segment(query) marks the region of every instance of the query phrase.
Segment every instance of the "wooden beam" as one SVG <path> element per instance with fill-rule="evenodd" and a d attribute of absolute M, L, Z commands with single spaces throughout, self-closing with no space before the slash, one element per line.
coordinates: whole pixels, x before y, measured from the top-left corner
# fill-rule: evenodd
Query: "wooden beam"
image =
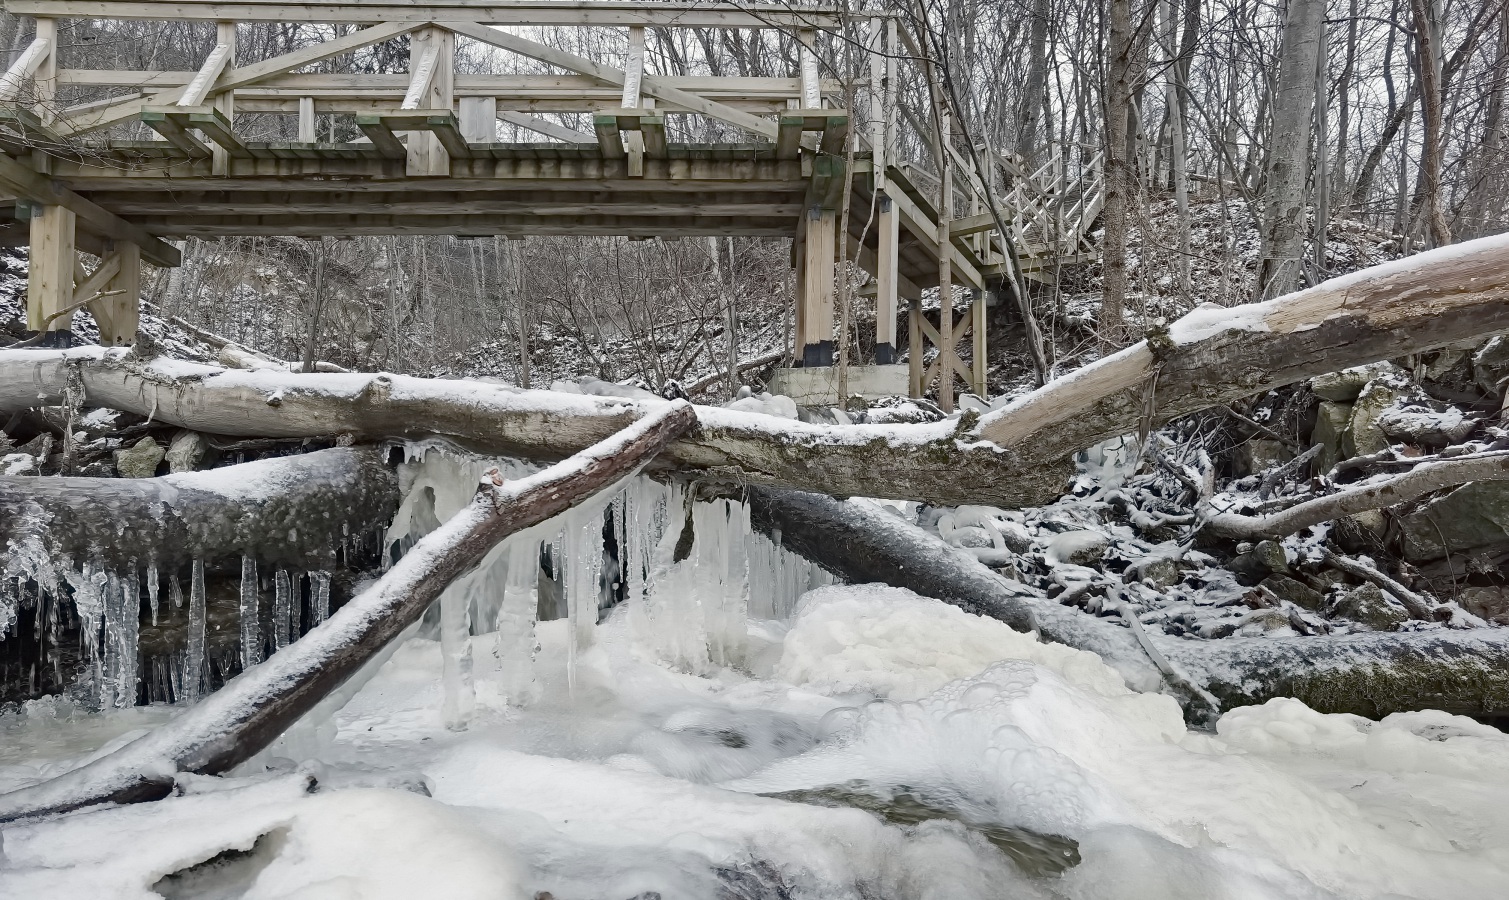
<path fill-rule="evenodd" d="M 428 106 L 427 100 L 436 76 L 436 70 L 442 48 L 439 42 L 427 41 L 415 48 L 422 53 L 411 66 L 410 81 L 400 108 L 404 110 L 415 110 Z"/>
<path fill-rule="evenodd" d="M 544 44 L 471 22 L 440 22 L 441 26 L 473 39 L 595 78 L 604 83 L 620 87 L 626 83 L 627 77 L 623 71 Z M 644 76 L 641 85 L 642 92 L 675 105 L 728 123 L 771 140 L 777 137 L 775 124 L 721 103 L 687 92 L 658 77 Z"/>
<path fill-rule="evenodd" d="M 108 258 L 118 261 L 117 272 L 105 286 L 108 295 L 90 301 L 89 307 L 100 333 L 100 343 L 104 346 L 123 346 L 134 342 L 139 323 L 141 250 L 132 243 L 120 243 Z"/>
<path fill-rule="evenodd" d="M 498 119 L 568 143 L 580 144 L 597 143 L 597 137 L 555 123 L 536 115 L 509 111 L 499 110 L 497 114 Z"/>
<path fill-rule="evenodd" d="M 171 115 L 172 108 L 148 108 L 141 111 L 141 121 L 181 152 L 192 158 L 208 158 L 212 155 L 211 150 L 189 131 L 182 120 Z"/>
<path fill-rule="evenodd" d="M 19 98 L 24 82 L 33 76 L 52 51 L 53 39 L 43 36 L 37 36 L 0 78 L 0 102 L 14 102 Z"/>
<path fill-rule="evenodd" d="M 259 22 L 325 22 L 348 23 L 406 22 L 412 25 L 438 20 L 465 20 L 497 25 L 572 26 L 630 26 L 785 30 L 799 27 L 832 30 L 840 27 L 841 13 L 834 7 L 797 8 L 773 4 L 658 2 L 651 4 L 605 0 L 566 2 L 559 0 L 445 0 L 435 3 L 417 3 L 412 0 L 335 0 L 328 2 L 290 3 L 285 0 L 177 0 L 173 2 L 134 0 L 8 0 L 6 9 L 18 15 L 116 19 L 168 20 L 172 19 Z"/>
<path fill-rule="evenodd" d="M 877 218 L 878 256 L 876 272 L 876 345 L 877 363 L 891 363 L 898 348 L 896 331 L 899 293 L 899 217 L 888 196 L 883 195 L 877 199 Z"/>
<path fill-rule="evenodd" d="M 628 35 L 628 50 L 626 56 L 625 75 L 622 94 L 622 108 L 633 109 L 640 107 L 640 91 L 644 65 L 645 45 L 645 31 L 643 27 L 630 27 Z"/>
<path fill-rule="evenodd" d="M 72 300 L 72 305 L 80 305 L 91 299 L 93 295 L 104 290 L 106 285 L 119 273 L 121 260 L 117 255 L 112 253 L 106 255 L 92 273 L 85 274 L 81 279 L 75 272 L 75 281 Z"/>
<path fill-rule="evenodd" d="M 317 125 L 315 99 L 311 96 L 300 96 L 298 100 L 298 141 L 306 143 L 315 143 L 317 135 Z"/>
<path fill-rule="evenodd" d="M 833 362 L 833 340 L 836 242 L 837 210 L 815 207 L 808 210 L 806 225 L 803 304 L 803 328 L 798 337 L 799 353 L 804 366 L 831 366 Z"/>
<path fill-rule="evenodd" d="M 488 144 L 495 143 L 498 117 L 496 97 L 461 97 L 459 101 L 460 107 L 459 127 L 462 139 L 468 143 Z"/>
<path fill-rule="evenodd" d="M 234 135 L 231 123 L 223 112 L 213 107 L 208 107 L 169 114 L 170 119 L 182 123 L 184 127 L 198 129 L 230 157 L 241 158 L 248 158 L 252 155 L 244 142 Z"/>
<path fill-rule="evenodd" d="M 0 189 L 7 190 L 44 206 L 61 206 L 73 211 L 87 227 L 107 238 L 134 243 L 142 248 L 144 257 L 156 266 L 173 267 L 181 265 L 181 255 L 178 249 L 154 237 L 143 229 L 125 220 L 70 190 L 59 185 L 49 177 L 41 175 L 8 156 L 0 155 Z"/>
<path fill-rule="evenodd" d="M 231 61 L 234 53 L 234 44 L 229 42 L 221 42 L 216 44 L 207 57 L 205 62 L 185 89 L 176 104 L 181 107 L 198 107 L 204 104 L 214 84 Z"/>
<path fill-rule="evenodd" d="M 621 140 L 617 115 L 610 113 L 594 115 L 593 123 L 597 141 L 605 158 L 612 159 L 619 159 L 626 157 L 626 151 Z"/>
<path fill-rule="evenodd" d="M 359 128 L 370 141 L 381 156 L 391 159 L 407 159 L 407 149 L 402 141 L 398 138 L 393 129 L 385 120 L 384 115 L 358 115 L 356 121 Z"/>
<path fill-rule="evenodd" d="M 414 30 L 415 25 L 402 23 L 384 23 L 338 38 L 275 57 L 265 61 L 223 72 L 210 89 L 215 93 L 250 85 L 356 49 L 382 42 Z M 136 118 L 146 107 L 175 104 L 185 94 L 185 88 L 169 88 L 141 98 L 130 99 L 101 108 L 70 115 L 59 131 L 65 138 L 108 127 Z"/>

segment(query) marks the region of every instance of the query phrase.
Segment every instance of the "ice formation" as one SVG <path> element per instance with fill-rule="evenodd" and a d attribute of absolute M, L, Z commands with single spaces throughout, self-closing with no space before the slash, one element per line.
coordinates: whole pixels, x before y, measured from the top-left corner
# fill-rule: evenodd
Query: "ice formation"
<path fill-rule="evenodd" d="M 1509 736 L 1444 712 L 1399 714 L 1376 723 L 1281 700 L 1225 714 L 1215 734 L 1188 732 L 1172 698 L 1134 692 L 1096 655 L 1055 645 L 901 589 L 839 585 L 751 529 L 746 508 L 734 499 L 691 498 L 683 486 L 641 478 L 504 543 L 450 588 L 425 623 L 344 696 L 227 778 L 182 777 L 179 797 L 5 828 L 0 896 L 151 898 L 157 896 L 410 898 L 414 896 L 698 900 L 716 898 L 1140 900 L 1144 898 L 1499 898 L 1509 869 Z M 177 711 L 161 704 L 81 715 L 63 698 L 0 717 L 0 791 L 37 782 L 101 756 Z M 419 447 L 404 465 L 405 501 L 386 540 L 401 549 L 463 506 L 490 465 L 516 478 L 525 468 Z M 240 602 L 278 605 L 273 627 L 328 615 L 330 573 L 260 573 L 243 564 Z M 72 575 L 103 640 L 101 684 L 122 684 L 108 641 L 127 630 L 114 616 L 139 590 L 83 564 Z M 1021 537 L 983 511 L 957 510 L 947 527 L 984 550 Z M 202 569 L 187 585 L 188 613 L 204 605 Z M 183 597 L 178 578 L 167 572 L 169 596 Z"/>

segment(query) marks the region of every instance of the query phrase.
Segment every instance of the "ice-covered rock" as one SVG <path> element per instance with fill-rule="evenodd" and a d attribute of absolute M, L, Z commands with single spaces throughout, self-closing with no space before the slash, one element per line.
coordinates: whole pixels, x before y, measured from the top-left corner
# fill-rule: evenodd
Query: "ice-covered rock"
<path fill-rule="evenodd" d="M 1509 482 L 1474 482 L 1457 488 L 1397 518 L 1401 534 L 1401 545 L 1405 558 L 1413 562 L 1432 560 L 1472 549 L 1509 544 Z"/>
<path fill-rule="evenodd" d="M 1362 456 L 1378 452 L 1390 446 L 1391 440 L 1380 425 L 1380 419 L 1394 408 L 1415 407 L 1428 408 L 1432 401 L 1419 386 L 1410 381 L 1400 373 L 1388 373 L 1371 381 L 1364 387 L 1353 408 L 1351 418 L 1344 436 L 1342 449 L 1347 456 Z"/>
<path fill-rule="evenodd" d="M 1064 532 L 1055 536 L 1048 545 L 1047 556 L 1051 562 L 1082 566 L 1093 566 L 1102 559 L 1110 546 L 1109 538 L 1099 532 L 1086 530 L 1078 530 Z"/>
<path fill-rule="evenodd" d="M 1323 400 L 1318 407 L 1315 425 L 1311 437 L 1312 444 L 1322 446 L 1315 462 L 1316 471 L 1320 473 L 1328 472 L 1346 455 L 1343 446 L 1343 437 L 1352 418 L 1352 406 L 1346 403 Z"/>
<path fill-rule="evenodd" d="M 1383 375 L 1392 374 L 1402 375 L 1402 371 L 1392 363 L 1380 362 L 1346 369 L 1336 372 L 1314 377 L 1310 381 L 1310 387 L 1322 400 L 1340 403 L 1354 403 L 1368 384 Z"/>

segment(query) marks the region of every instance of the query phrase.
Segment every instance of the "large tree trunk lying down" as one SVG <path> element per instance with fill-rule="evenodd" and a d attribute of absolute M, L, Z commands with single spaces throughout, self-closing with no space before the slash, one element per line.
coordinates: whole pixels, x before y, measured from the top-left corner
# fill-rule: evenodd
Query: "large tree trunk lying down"
<path fill-rule="evenodd" d="M 1509 234 L 1437 250 L 1326 282 L 1312 289 L 1261 304 L 1233 308 L 1201 307 L 1162 333 L 1044 386 L 1001 410 L 937 424 L 824 427 L 717 408 L 698 408 L 699 427 L 667 449 L 666 463 L 705 479 L 802 489 L 843 496 L 882 494 L 943 504 L 1035 505 L 1050 501 L 1066 488 L 1070 455 L 1103 440 L 1339 368 L 1414 353 L 1509 328 Z M 658 407 L 658 402 L 519 391 L 498 385 L 394 376 L 231 371 L 167 360 L 142 362 L 126 352 L 95 349 L 0 351 L 0 413 L 64 401 L 71 369 L 79 372 L 89 404 L 127 410 L 207 433 L 299 437 L 346 434 L 369 439 L 442 437 L 479 452 L 550 458 L 566 455 L 605 437 Z"/>
<path fill-rule="evenodd" d="M 144 479 L 0 476 L 0 559 L 23 555 L 38 562 L 70 557 L 76 565 L 92 559 L 118 570 L 134 561 L 171 567 L 199 559 L 243 553 L 280 566 L 310 570 L 332 568 L 336 551 L 351 535 L 369 532 L 390 523 L 398 502 L 397 478 L 377 448 L 336 448 L 298 456 L 267 459 L 212 470 Z"/>
<path fill-rule="evenodd" d="M 753 489 L 748 494 L 753 522 L 774 539 L 846 580 L 904 587 L 1025 630 L 1036 630 L 1044 639 L 1097 653 L 1138 691 L 1158 690 L 1161 682 L 1183 703 L 1190 721 L 1209 721 L 1202 690 L 1216 697 L 1223 709 L 1294 696 L 1322 712 L 1347 712 L 1376 717 L 1400 711 L 1430 708 L 1476 716 L 1509 714 L 1509 629 L 1499 628 L 1284 638 L 1229 638 L 1201 641 L 1148 633 L 1149 644 L 1198 690 L 1166 678 L 1130 628 L 1045 599 L 989 570 L 975 558 L 870 503 L 788 491 Z"/>
<path fill-rule="evenodd" d="M 104 802 L 132 802 L 165 797 L 179 772 L 214 774 L 228 770 L 264 748 L 418 618 L 453 580 L 474 566 L 505 537 L 553 517 L 635 473 L 668 444 L 696 423 L 690 405 L 676 402 L 633 424 L 627 429 L 540 473 L 505 484 L 499 477 L 484 485 L 471 504 L 416 544 L 390 571 L 322 624 L 260 665 L 254 666 L 178 718 L 113 753 L 47 782 L 0 796 L 0 823 L 27 817 L 55 814 Z"/>

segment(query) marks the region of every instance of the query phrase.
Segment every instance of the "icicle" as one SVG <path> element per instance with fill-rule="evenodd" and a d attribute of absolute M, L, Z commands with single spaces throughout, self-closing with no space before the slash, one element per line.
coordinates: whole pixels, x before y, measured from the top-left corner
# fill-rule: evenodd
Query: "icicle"
<path fill-rule="evenodd" d="M 181 696 L 189 703 L 196 702 L 201 695 L 203 687 L 203 673 L 205 662 L 206 620 L 206 605 L 203 560 L 195 559 L 192 564 L 189 603 L 189 622 Z"/>
<path fill-rule="evenodd" d="M 159 573 L 155 560 L 148 565 L 146 578 L 149 603 L 152 617 L 152 623 L 154 627 L 158 624 L 159 600 Z"/>
<path fill-rule="evenodd" d="M 169 595 L 174 608 L 182 608 L 184 604 L 184 596 L 180 585 L 176 576 L 176 571 L 169 570 Z"/>
<path fill-rule="evenodd" d="M 290 579 L 287 570 L 278 569 L 275 574 L 275 588 L 272 626 L 275 651 L 289 644 L 292 607 L 291 595 L 292 591 Z"/>
<path fill-rule="evenodd" d="M 511 538 L 506 544 L 506 579 L 503 602 L 497 614 L 496 650 L 499 660 L 498 673 L 500 691 L 511 704 L 522 705 L 534 699 L 537 694 L 534 672 L 534 657 L 537 650 L 535 631 L 538 608 L 537 592 L 539 568 L 539 542 L 536 536 L 526 533 Z"/>
<path fill-rule="evenodd" d="M 562 555 L 569 635 L 567 646 L 567 675 L 568 691 L 576 693 L 577 669 L 580 656 L 594 644 L 600 602 L 599 581 L 603 553 L 602 514 L 601 506 L 578 507 L 566 514 Z"/>
<path fill-rule="evenodd" d="M 255 558 L 246 554 L 242 559 L 239 609 L 240 615 L 241 663 L 243 670 L 261 663 L 262 647 L 259 614 L 260 596 Z"/>
<path fill-rule="evenodd" d="M 127 573 L 120 580 L 122 615 L 119 641 L 120 663 L 116 704 L 117 708 L 130 707 L 136 704 L 139 674 L 140 589 L 138 581 L 136 559 L 131 559 Z"/>
<path fill-rule="evenodd" d="M 330 610 L 329 606 L 331 579 L 330 573 L 323 571 L 316 571 L 309 574 L 311 586 L 311 603 L 313 620 L 314 624 L 319 624 L 329 618 Z"/>
<path fill-rule="evenodd" d="M 443 690 L 442 718 L 447 728 L 454 731 L 465 730 L 473 713 L 475 697 L 469 611 L 470 597 L 464 585 L 456 584 L 445 590 L 440 599 L 440 624 Z"/>

